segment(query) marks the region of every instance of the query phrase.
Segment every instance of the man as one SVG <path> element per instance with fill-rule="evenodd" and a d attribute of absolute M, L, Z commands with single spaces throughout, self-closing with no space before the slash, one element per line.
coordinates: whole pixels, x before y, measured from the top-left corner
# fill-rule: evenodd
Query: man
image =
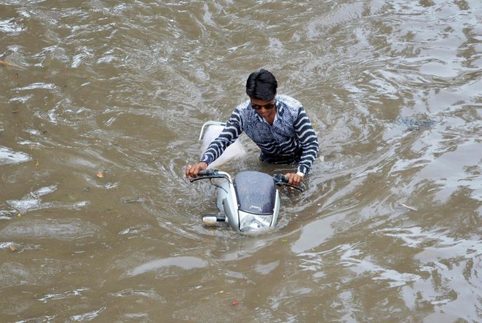
<path fill-rule="evenodd" d="M 299 185 L 310 170 L 313 162 L 317 157 L 319 148 L 318 139 L 312 127 L 310 120 L 300 102 L 286 95 L 277 95 L 277 80 L 271 72 L 262 69 L 249 75 L 246 85 L 246 90 L 249 100 L 237 106 L 219 136 L 211 142 L 198 163 L 186 167 L 186 177 L 196 177 L 200 171 L 205 169 L 223 153 L 225 149 L 237 139 L 243 131 L 248 135 L 261 150 L 260 158 L 262 162 L 281 164 L 298 163 L 297 170 L 285 174 L 290 184 Z"/>

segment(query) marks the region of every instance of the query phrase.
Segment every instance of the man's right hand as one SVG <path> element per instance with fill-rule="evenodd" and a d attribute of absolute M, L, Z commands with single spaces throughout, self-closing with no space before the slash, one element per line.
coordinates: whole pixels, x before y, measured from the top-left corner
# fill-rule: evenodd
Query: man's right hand
<path fill-rule="evenodd" d="M 187 165 L 185 172 L 186 177 L 197 177 L 198 173 L 203 170 L 207 169 L 208 165 L 206 162 L 198 162 L 198 163 L 191 165 Z"/>
<path fill-rule="evenodd" d="M 286 173 L 285 176 L 288 180 L 288 182 L 290 185 L 299 186 L 303 180 L 303 178 L 304 176 L 299 175 L 301 174 L 296 173 L 292 172 L 294 173 Z"/>

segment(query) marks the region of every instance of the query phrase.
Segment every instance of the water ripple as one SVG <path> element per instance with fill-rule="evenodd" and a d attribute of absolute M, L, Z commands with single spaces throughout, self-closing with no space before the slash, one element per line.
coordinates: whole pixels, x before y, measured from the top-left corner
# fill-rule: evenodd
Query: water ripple
<path fill-rule="evenodd" d="M 6 0 L 0 7 L 0 214 L 0 251 L 8 258 L 0 264 L 3 321 L 102 320 L 192 320 L 301 321 L 480 321 L 480 219 L 482 212 L 480 135 L 482 73 L 481 1 L 325 1 L 314 6 L 310 1 L 178 1 L 174 2 L 142 1 L 119 3 L 95 0 L 80 5 L 66 2 Z M 263 237 L 240 236 L 226 227 L 213 230 L 202 226 L 199 216 L 214 207 L 209 185 L 191 185 L 183 176 L 183 166 L 199 157 L 198 131 L 205 120 L 227 120 L 234 106 L 246 99 L 244 87 L 248 73 L 262 66 L 273 71 L 280 82 L 279 92 L 293 95 L 304 104 L 319 135 L 322 158 L 316 161 L 303 194 L 283 194 L 279 229 Z M 232 173 L 247 168 L 275 171 L 258 164 L 256 147 L 250 145 L 245 158 L 222 166 Z M 95 243 L 96 248 L 82 248 L 87 243 Z"/>

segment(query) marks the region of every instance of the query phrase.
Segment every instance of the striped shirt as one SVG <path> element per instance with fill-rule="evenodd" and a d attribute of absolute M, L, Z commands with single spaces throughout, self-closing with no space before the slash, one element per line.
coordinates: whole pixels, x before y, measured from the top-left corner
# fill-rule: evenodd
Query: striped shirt
<path fill-rule="evenodd" d="M 245 132 L 248 137 L 261 149 L 262 155 L 267 156 L 272 160 L 280 159 L 295 158 L 298 162 L 298 171 L 307 174 L 318 154 L 319 146 L 317 136 L 305 111 L 301 103 L 293 98 L 286 95 L 277 95 L 275 103 L 277 111 L 276 116 L 272 125 L 268 123 L 252 108 L 249 100 L 237 106 L 227 122 L 225 127 L 218 137 L 212 141 L 202 156 L 200 160 L 209 164 L 219 157 L 230 144 L 234 143 L 241 133 Z"/>

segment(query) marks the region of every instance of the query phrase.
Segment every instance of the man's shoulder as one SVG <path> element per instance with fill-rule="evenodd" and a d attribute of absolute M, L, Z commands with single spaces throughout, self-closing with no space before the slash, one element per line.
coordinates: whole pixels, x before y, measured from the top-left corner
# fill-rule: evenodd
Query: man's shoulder
<path fill-rule="evenodd" d="M 303 107 L 301 103 L 301 102 L 290 96 L 286 95 L 277 95 L 277 98 L 276 96 L 277 101 L 281 103 L 281 106 L 279 111 L 280 113 L 281 118 L 288 120 L 288 119 L 295 120 L 298 116 L 300 112 L 300 111 Z"/>
<path fill-rule="evenodd" d="M 302 107 L 302 106 L 301 102 L 294 98 L 288 95 L 282 95 L 277 95 L 276 98 L 279 101 L 284 103 L 288 108 L 297 110 L 298 109 Z"/>
<path fill-rule="evenodd" d="M 241 119 L 242 120 L 250 120 L 256 117 L 256 114 L 253 109 L 250 109 L 250 100 L 246 100 L 236 106 L 233 112 L 233 114 L 237 116 L 237 118 Z"/>
<path fill-rule="evenodd" d="M 242 102 L 235 107 L 235 110 L 246 110 L 248 107 L 250 103 L 250 100 L 246 100 Z"/>

